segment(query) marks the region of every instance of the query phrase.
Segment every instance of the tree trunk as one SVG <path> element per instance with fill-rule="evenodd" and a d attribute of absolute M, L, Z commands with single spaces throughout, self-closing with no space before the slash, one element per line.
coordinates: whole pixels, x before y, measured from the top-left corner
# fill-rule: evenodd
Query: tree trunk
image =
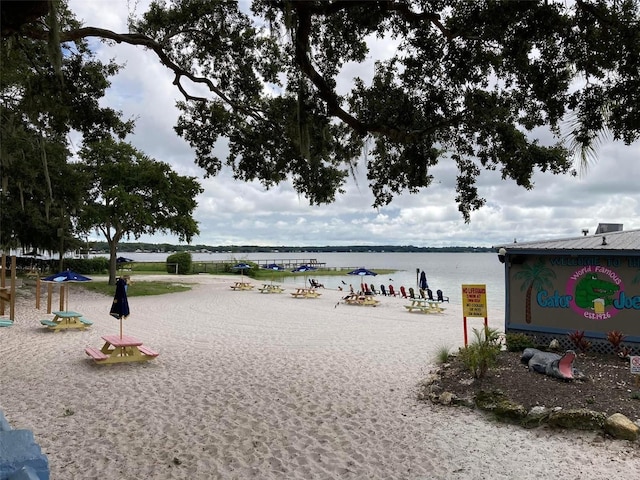
<path fill-rule="evenodd" d="M 108 241 L 110 255 L 109 258 L 109 285 L 115 285 L 116 281 L 117 259 L 117 241 L 113 240 Z"/>
<path fill-rule="evenodd" d="M 532 320 L 531 313 L 531 296 L 532 294 L 533 282 L 528 288 L 526 292 L 526 304 L 525 319 L 526 323 L 530 324 Z"/>

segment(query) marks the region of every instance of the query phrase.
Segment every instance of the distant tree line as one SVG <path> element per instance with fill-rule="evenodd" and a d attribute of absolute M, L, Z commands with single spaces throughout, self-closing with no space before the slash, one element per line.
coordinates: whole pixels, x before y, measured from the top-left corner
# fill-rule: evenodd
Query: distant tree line
<path fill-rule="evenodd" d="M 340 246 L 264 246 L 246 245 L 230 246 L 188 245 L 156 244 L 137 242 L 119 243 L 119 253 L 140 251 L 145 252 L 175 252 L 179 251 L 211 253 L 306 253 L 314 252 L 321 253 L 355 253 L 410 252 L 414 253 L 427 252 L 486 252 L 495 250 L 490 247 L 464 246 L 430 247 L 420 247 L 409 245 L 405 246 L 389 245 L 365 246 L 360 245 Z M 90 245 L 93 252 L 108 251 L 108 244 L 104 242 L 94 242 Z"/>

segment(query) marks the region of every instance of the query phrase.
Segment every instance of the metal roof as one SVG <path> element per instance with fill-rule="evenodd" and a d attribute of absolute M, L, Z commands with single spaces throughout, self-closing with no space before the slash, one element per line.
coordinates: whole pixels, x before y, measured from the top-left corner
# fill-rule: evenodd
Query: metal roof
<path fill-rule="evenodd" d="M 634 251 L 633 253 L 640 253 L 640 229 L 636 230 L 608 232 L 600 234 L 583 236 L 572 238 L 541 241 L 511 243 L 496 246 L 495 249 L 505 248 L 508 253 L 525 253 L 528 251 L 562 251 L 562 252 L 579 250 L 583 253 L 607 253 L 620 254 L 624 252 Z"/>

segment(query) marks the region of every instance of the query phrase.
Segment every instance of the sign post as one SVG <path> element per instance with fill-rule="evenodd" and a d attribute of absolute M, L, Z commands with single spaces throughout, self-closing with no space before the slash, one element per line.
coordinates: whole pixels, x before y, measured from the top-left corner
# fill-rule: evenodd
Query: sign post
<path fill-rule="evenodd" d="M 467 324 L 467 317 L 477 317 L 484 318 L 484 322 L 485 328 L 488 328 L 488 320 L 486 294 L 486 285 L 482 284 L 468 284 L 462 286 L 463 323 L 464 333 L 464 344 L 466 348 L 468 343 Z"/>

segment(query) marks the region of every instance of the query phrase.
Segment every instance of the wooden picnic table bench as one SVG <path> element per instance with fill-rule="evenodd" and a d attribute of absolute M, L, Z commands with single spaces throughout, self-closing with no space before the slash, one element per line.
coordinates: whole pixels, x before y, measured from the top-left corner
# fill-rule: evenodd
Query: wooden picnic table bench
<path fill-rule="evenodd" d="M 265 294 L 272 293 L 280 293 L 284 292 L 284 289 L 278 285 L 268 284 L 264 284 L 261 288 L 257 289 L 262 293 L 267 293 Z"/>
<path fill-rule="evenodd" d="M 106 364 L 147 361 L 157 357 L 158 353 L 143 345 L 141 341 L 135 338 L 128 336 L 112 335 L 102 336 L 105 343 L 101 349 L 90 347 L 85 348 L 85 353 L 91 357 L 97 364 Z"/>
<path fill-rule="evenodd" d="M 443 313 L 445 309 L 441 307 L 439 302 L 426 299 L 412 299 L 411 304 L 409 305 L 405 305 L 405 308 L 410 312 L 417 311 L 421 313 Z"/>
<path fill-rule="evenodd" d="M 295 292 L 291 292 L 291 295 L 295 298 L 316 298 L 318 297 L 322 294 L 313 289 L 302 288 L 298 288 Z"/>
<path fill-rule="evenodd" d="M 84 330 L 94 323 L 84 317 L 80 313 L 72 311 L 53 311 L 54 317 L 52 320 L 46 319 L 40 320 L 41 324 L 50 330 L 57 331 L 68 329 L 75 329 Z"/>
<path fill-rule="evenodd" d="M 344 298 L 345 303 L 351 305 L 372 306 L 376 306 L 381 302 L 369 295 L 365 295 L 351 294 Z"/>

